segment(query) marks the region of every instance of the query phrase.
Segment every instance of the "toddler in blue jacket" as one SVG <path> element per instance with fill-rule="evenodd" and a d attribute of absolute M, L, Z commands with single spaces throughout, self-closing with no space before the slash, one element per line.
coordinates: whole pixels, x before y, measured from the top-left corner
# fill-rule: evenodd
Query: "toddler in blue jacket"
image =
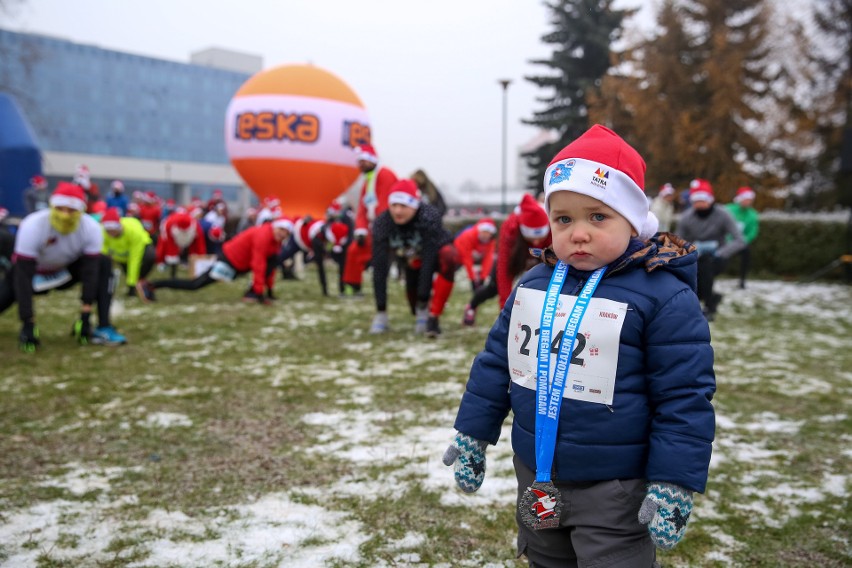
<path fill-rule="evenodd" d="M 513 411 L 512 443 L 517 481 L 518 555 L 526 555 L 531 567 L 577 566 L 650 567 L 656 564 L 656 548 L 670 549 L 683 537 L 692 509 L 693 493 L 705 491 L 715 426 L 712 398 L 716 388 L 709 328 L 695 293 L 697 269 L 695 247 L 670 233 L 656 234 L 657 224 L 644 193 L 645 164 L 639 153 L 611 130 L 596 124 L 555 156 L 545 173 L 544 191 L 553 244 L 545 250 L 530 250 L 544 261 L 523 275 L 490 331 L 483 351 L 475 358 L 455 422 L 457 435 L 443 457 L 446 465 L 455 464 L 455 482 L 465 492 L 477 491 L 485 477 L 485 447 L 498 441 L 505 417 Z"/>

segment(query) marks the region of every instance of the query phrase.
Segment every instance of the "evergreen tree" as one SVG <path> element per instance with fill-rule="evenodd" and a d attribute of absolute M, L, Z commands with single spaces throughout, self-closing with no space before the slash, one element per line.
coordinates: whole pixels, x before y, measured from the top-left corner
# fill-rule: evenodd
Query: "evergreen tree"
<path fill-rule="evenodd" d="M 677 187 L 686 187 L 695 176 L 694 140 L 698 139 L 700 126 L 693 108 L 695 93 L 695 77 L 699 56 L 692 44 L 693 40 L 685 29 L 684 17 L 675 0 L 664 0 L 656 17 L 658 34 L 649 39 L 642 39 L 616 55 L 618 63 L 604 80 L 601 96 L 591 101 L 590 112 L 594 121 L 606 123 L 639 149 L 649 166 L 646 181 L 649 196 L 654 194 L 654 188 L 668 182 Z"/>
<path fill-rule="evenodd" d="M 657 15 L 657 30 L 654 36 L 622 53 L 623 62 L 607 80 L 607 89 L 591 113 L 602 120 L 616 119 L 612 124 L 645 155 L 649 174 L 645 184 L 650 188 L 668 182 L 683 188 L 692 178 L 701 177 L 711 180 L 721 202 L 731 199 L 739 185 L 753 185 L 758 180 L 753 164 L 764 158 L 764 147 L 754 131 L 765 119 L 757 102 L 768 95 L 775 71 L 764 66 L 767 56 L 766 38 L 769 9 L 765 0 L 665 0 Z"/>
<path fill-rule="evenodd" d="M 554 29 L 542 37 L 542 41 L 554 46 L 552 58 L 544 60 L 532 60 L 533 64 L 546 66 L 551 73 L 524 77 L 539 87 L 550 90 L 550 94 L 537 98 L 546 108 L 533 113 L 533 118 L 523 122 L 556 132 L 558 137 L 555 142 L 543 145 L 524 155 L 531 170 L 528 187 L 539 191 L 546 167 L 556 152 L 583 133 L 590 125 L 587 100 L 591 93 L 599 89 L 603 78 L 610 66 L 610 44 L 620 36 L 622 20 L 636 10 L 614 10 L 612 0 L 560 0 L 544 3 L 550 11 L 550 22 Z"/>
<path fill-rule="evenodd" d="M 825 177 L 832 180 L 832 190 L 828 196 L 816 190 L 810 194 L 819 205 L 830 206 L 838 203 L 852 207 L 852 0 L 815 0 L 814 18 L 820 32 L 819 36 L 823 41 L 822 49 L 817 52 L 815 59 L 819 66 L 819 78 L 823 82 L 817 89 L 824 94 L 825 107 L 818 120 L 817 130 L 824 144 L 824 151 L 819 158 L 817 168 Z"/>

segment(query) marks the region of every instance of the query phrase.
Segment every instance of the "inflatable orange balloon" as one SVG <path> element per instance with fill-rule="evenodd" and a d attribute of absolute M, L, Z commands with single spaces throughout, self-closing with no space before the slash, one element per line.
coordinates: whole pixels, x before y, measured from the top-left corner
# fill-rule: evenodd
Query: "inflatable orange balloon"
<path fill-rule="evenodd" d="M 245 182 L 259 198 L 275 197 L 281 200 L 282 209 L 291 216 L 311 215 L 322 218 L 329 203 L 352 185 L 359 173 L 353 147 L 371 141 L 369 122 L 364 105 L 354 91 L 335 75 L 311 65 L 286 65 L 259 72 L 244 83 L 231 100 L 227 109 L 225 132 L 227 153 L 234 167 Z"/>

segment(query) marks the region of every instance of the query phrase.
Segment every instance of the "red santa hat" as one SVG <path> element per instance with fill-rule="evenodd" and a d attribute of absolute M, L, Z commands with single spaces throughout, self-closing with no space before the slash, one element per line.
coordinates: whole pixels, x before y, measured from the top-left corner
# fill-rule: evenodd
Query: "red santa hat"
<path fill-rule="evenodd" d="M 698 202 L 704 202 L 713 203 L 715 200 L 714 192 L 712 186 L 709 181 L 705 179 L 698 178 L 691 181 L 689 195 L 689 200 L 691 203 Z"/>
<path fill-rule="evenodd" d="M 557 191 L 569 191 L 589 196 L 607 205 L 625 218 L 643 240 L 652 237 L 658 227 L 658 220 L 649 210 L 649 205 L 644 189 L 645 162 L 638 152 L 613 131 L 597 123 L 560 151 L 549 164 L 544 176 L 545 208 L 549 210 L 550 196 Z"/>
<path fill-rule="evenodd" d="M 345 223 L 338 221 L 334 221 L 334 222 L 327 224 L 324 232 L 326 241 L 332 245 L 332 251 L 336 253 L 342 252 L 344 244 L 349 234 L 349 228 Z"/>
<path fill-rule="evenodd" d="M 376 152 L 372 145 L 368 144 L 361 144 L 355 148 L 355 152 L 357 160 L 362 161 L 367 161 L 377 165 L 378 162 L 378 157 Z"/>
<path fill-rule="evenodd" d="M 538 240 L 544 238 L 549 234 L 550 230 L 548 217 L 546 212 L 541 205 L 531 194 L 527 193 L 523 197 L 520 204 L 518 213 L 519 219 L 520 231 L 524 238 L 528 240 Z"/>
<path fill-rule="evenodd" d="M 281 228 L 285 229 L 289 232 L 292 233 L 294 229 L 294 225 L 293 221 L 289 218 L 285 216 L 281 216 L 270 222 L 274 228 Z"/>
<path fill-rule="evenodd" d="M 497 230 L 497 226 L 493 220 L 489 218 L 483 218 L 478 221 L 475 226 L 477 231 L 484 231 L 492 234 L 496 234 Z"/>
<path fill-rule="evenodd" d="M 87 210 L 87 199 L 83 188 L 76 184 L 67 182 L 59 182 L 53 193 L 49 199 L 49 205 L 56 207 L 69 207 L 81 211 Z"/>
<path fill-rule="evenodd" d="M 122 181 L 118 180 L 114 180 L 111 184 L 111 189 L 121 192 L 123 192 L 125 188 L 125 187 Z"/>
<path fill-rule="evenodd" d="M 755 191 L 749 187 L 746 186 L 738 188 L 738 189 L 734 198 L 734 203 L 740 203 L 746 200 L 754 200 L 756 196 Z"/>
<path fill-rule="evenodd" d="M 190 228 L 192 224 L 193 220 L 192 216 L 188 212 L 184 211 L 175 211 L 169 218 L 171 219 L 174 226 L 180 230 L 186 230 Z"/>
<path fill-rule="evenodd" d="M 669 183 L 667 183 L 660 187 L 658 195 L 664 197 L 671 195 L 675 193 L 675 188 Z"/>
<path fill-rule="evenodd" d="M 403 179 L 398 181 L 391 187 L 388 199 L 388 205 L 397 204 L 401 204 L 416 209 L 420 206 L 422 196 L 420 191 L 415 182 L 410 179 Z"/>
<path fill-rule="evenodd" d="M 30 185 L 37 188 L 42 189 L 46 188 L 48 184 L 46 178 L 41 175 L 34 175 L 30 180 Z"/>
<path fill-rule="evenodd" d="M 104 228 L 108 230 L 112 230 L 121 229 L 120 214 L 118 208 L 112 207 L 106 210 L 103 215 L 101 222 Z"/>
<path fill-rule="evenodd" d="M 328 217 L 334 217 L 338 216 L 342 213 L 343 209 L 343 203 L 340 198 L 336 198 L 328 205 L 326 213 Z"/>

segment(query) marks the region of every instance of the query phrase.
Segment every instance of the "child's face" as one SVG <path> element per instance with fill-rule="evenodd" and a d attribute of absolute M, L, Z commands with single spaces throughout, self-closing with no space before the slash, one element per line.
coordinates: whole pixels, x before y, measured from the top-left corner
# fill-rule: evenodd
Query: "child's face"
<path fill-rule="evenodd" d="M 579 270 L 594 270 L 610 263 L 622 255 L 627 248 L 630 238 L 637 234 L 626 219 L 607 205 L 589 196 L 568 191 L 557 191 L 550 195 L 550 210 L 549 217 L 554 251 L 559 259 Z"/>

